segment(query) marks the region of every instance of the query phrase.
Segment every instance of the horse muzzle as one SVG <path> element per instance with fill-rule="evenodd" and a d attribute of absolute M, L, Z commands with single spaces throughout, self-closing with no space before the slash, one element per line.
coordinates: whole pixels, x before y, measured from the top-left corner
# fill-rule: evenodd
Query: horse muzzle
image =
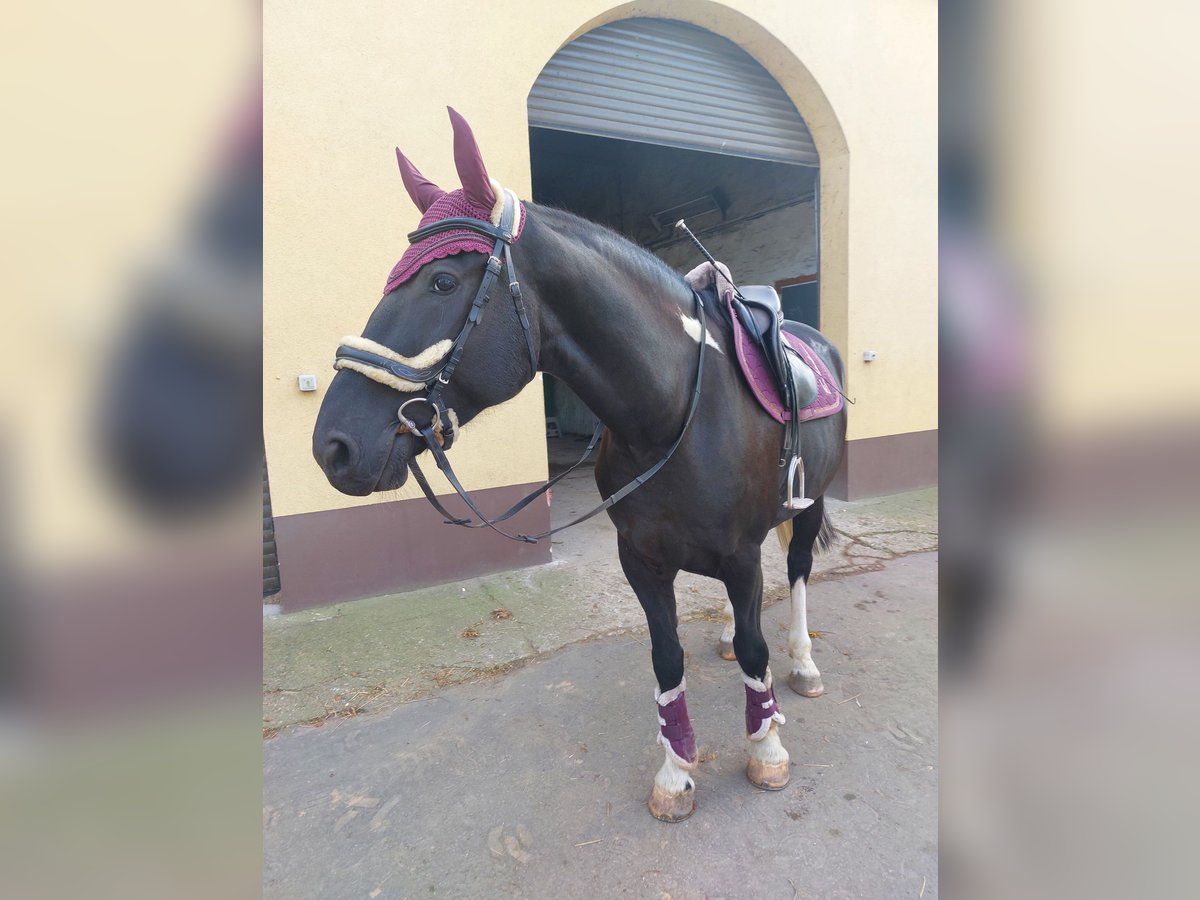
<path fill-rule="evenodd" d="M 379 491 L 393 490 L 402 486 L 408 479 L 408 462 L 421 446 L 411 433 L 401 433 L 393 426 L 372 442 L 373 446 L 365 449 L 359 439 L 341 430 L 332 428 L 314 435 L 313 455 L 332 486 L 340 492 L 352 496 L 366 496 Z"/>

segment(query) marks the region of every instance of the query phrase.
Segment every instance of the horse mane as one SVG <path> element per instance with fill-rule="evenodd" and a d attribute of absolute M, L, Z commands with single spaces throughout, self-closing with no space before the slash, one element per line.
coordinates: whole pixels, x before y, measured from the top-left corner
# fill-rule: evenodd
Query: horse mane
<path fill-rule="evenodd" d="M 691 295 L 691 289 L 681 274 L 650 252 L 609 227 L 590 221 L 562 208 L 534 203 L 526 203 L 527 207 L 544 216 L 544 220 L 556 230 L 561 236 L 584 245 L 606 258 L 618 257 L 652 282 L 660 282 L 665 292 L 682 288 L 687 295 Z"/>

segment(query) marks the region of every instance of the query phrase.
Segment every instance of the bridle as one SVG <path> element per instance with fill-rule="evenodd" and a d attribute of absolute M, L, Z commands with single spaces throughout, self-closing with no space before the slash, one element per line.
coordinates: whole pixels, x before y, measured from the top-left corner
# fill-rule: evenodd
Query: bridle
<path fill-rule="evenodd" d="M 407 464 L 429 503 L 445 518 L 445 523 L 474 529 L 486 527 L 507 538 L 531 544 L 580 523 L 615 505 L 655 475 L 676 451 L 687 432 L 698 406 L 702 383 L 707 335 L 703 298 L 693 290 L 697 317 L 700 323 L 699 350 L 693 394 L 687 416 L 677 439 L 658 462 L 590 511 L 565 524 L 535 535 L 510 534 L 496 526 L 512 517 L 585 462 L 598 443 L 604 427 L 599 421 L 581 459 L 512 506 L 509 510 L 489 520 L 458 480 L 445 453 L 453 444 L 456 434 L 455 420 L 442 397 L 459 364 L 468 337 L 481 320 L 492 287 L 502 268 L 507 268 L 510 295 L 524 334 L 529 356 L 531 380 L 539 369 L 529 321 L 512 259 L 513 227 L 520 209 L 513 193 L 505 191 L 499 225 L 468 217 L 450 217 L 431 223 L 408 234 L 410 244 L 450 230 L 469 230 L 494 239 L 481 282 L 464 323 L 447 354 L 438 363 L 420 369 L 359 347 L 339 346 L 335 358 L 335 368 L 339 368 L 338 361 L 347 360 L 425 386 L 426 394 L 405 400 L 397 410 L 397 432 L 420 435 L 442 473 L 479 521 L 454 516 L 439 502 L 413 454 Z M 430 414 L 429 422 L 421 426 L 405 410 L 414 404 L 427 404 Z"/>

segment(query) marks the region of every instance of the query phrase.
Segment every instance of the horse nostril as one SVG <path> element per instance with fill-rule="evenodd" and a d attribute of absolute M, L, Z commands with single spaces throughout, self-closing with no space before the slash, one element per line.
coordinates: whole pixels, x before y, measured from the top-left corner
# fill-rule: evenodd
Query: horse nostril
<path fill-rule="evenodd" d="M 353 466 L 357 459 L 357 453 L 354 445 L 347 436 L 335 432 L 330 434 L 325 443 L 322 454 L 322 461 L 327 472 L 331 474 L 341 474 Z"/>

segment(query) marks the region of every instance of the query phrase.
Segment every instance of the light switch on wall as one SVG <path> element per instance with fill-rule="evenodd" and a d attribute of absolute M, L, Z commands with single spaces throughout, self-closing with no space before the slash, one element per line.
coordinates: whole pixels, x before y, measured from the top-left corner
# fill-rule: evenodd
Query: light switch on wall
<path fill-rule="evenodd" d="M 309 374 L 302 374 L 298 376 L 298 382 L 299 390 L 303 392 L 317 391 L 317 379 L 315 375 Z"/>

